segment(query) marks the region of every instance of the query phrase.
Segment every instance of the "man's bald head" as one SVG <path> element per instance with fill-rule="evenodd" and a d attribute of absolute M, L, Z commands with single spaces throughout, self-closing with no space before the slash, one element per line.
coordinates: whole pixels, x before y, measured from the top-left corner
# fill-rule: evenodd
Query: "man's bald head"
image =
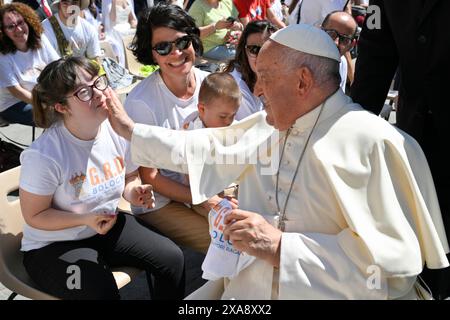
<path fill-rule="evenodd" d="M 354 39 L 357 31 L 357 24 L 353 17 L 349 14 L 345 12 L 341 11 L 333 11 L 326 16 L 322 24 L 322 29 L 326 31 L 333 39 L 338 47 L 338 48 L 342 56 L 346 52 L 351 49 L 354 44 L 354 41 L 349 41 Z M 339 35 L 343 36 L 348 37 L 349 40 L 341 40 L 339 44 Z M 331 32 L 333 31 L 337 32 L 338 34 Z M 349 42 L 346 44 L 342 43 L 344 42 Z"/>

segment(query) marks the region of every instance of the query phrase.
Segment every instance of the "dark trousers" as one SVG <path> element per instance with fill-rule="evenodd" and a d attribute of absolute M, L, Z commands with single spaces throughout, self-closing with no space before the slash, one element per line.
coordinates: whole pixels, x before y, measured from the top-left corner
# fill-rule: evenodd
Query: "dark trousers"
<path fill-rule="evenodd" d="M 24 257 L 24 265 L 31 278 L 47 293 L 63 299 L 120 299 L 119 292 L 110 268 L 117 266 L 128 266 L 140 268 L 147 272 L 147 280 L 151 289 L 152 299 L 183 299 L 185 292 L 185 267 L 183 253 L 180 248 L 169 239 L 152 230 L 146 225 L 130 214 L 119 213 L 115 225 L 106 235 L 96 235 L 85 240 L 56 242 L 42 248 L 25 252 Z"/>
<path fill-rule="evenodd" d="M 17 103 L 5 110 L 0 113 L 0 117 L 7 121 L 11 123 L 17 123 L 31 126 L 34 124 L 33 120 L 32 109 L 32 105 L 26 103 L 21 101 Z"/>
<path fill-rule="evenodd" d="M 447 145 L 441 139 L 444 137 L 438 131 L 434 122 L 433 114 L 429 113 L 424 116 L 424 125 L 422 138 L 418 140 L 425 154 L 432 173 L 433 178 L 436 189 L 447 238 L 450 242 L 450 176 L 448 170 L 447 157 L 444 156 Z M 421 275 L 432 291 L 435 299 L 444 299 L 450 297 L 450 266 L 444 269 L 432 270 L 425 267 Z M 450 262 L 450 254 L 447 254 L 447 257 Z"/>

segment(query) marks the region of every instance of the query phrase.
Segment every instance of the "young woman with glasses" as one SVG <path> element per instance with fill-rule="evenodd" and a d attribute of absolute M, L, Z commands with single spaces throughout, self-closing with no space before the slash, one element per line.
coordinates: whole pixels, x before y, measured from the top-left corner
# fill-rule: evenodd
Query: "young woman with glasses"
<path fill-rule="evenodd" d="M 184 259 L 182 251 L 172 241 L 149 229 L 131 215 L 116 211 L 121 196 L 135 206 L 150 208 L 154 206 L 154 198 L 151 185 L 141 184 L 136 166 L 131 162 L 129 144 L 113 131 L 107 119 L 106 91 L 110 91 L 106 76 L 98 76 L 98 66 L 85 58 L 68 57 L 51 63 L 43 70 L 33 91 L 33 108 L 36 125 L 47 129 L 21 156 L 20 199 L 25 223 L 21 249 L 24 253 L 24 265 L 31 278 L 47 293 L 63 299 L 120 299 L 118 289 L 110 268 L 116 266 L 129 266 L 145 269 L 150 286 L 150 274 L 154 277 L 152 299 L 181 299 L 184 295 Z"/>
<path fill-rule="evenodd" d="M 31 91 L 36 83 L 36 80 L 43 68 L 49 63 L 59 58 L 58 54 L 54 50 L 45 36 L 38 16 L 33 9 L 26 5 L 21 3 L 13 3 L 0 6 L 0 118 L 13 123 L 19 123 L 29 125 L 33 124 L 32 118 Z"/>
<path fill-rule="evenodd" d="M 209 74 L 194 67 L 195 55 L 201 55 L 203 50 L 199 30 L 196 26 L 194 19 L 178 6 L 174 5 L 159 4 L 145 11 L 138 23 L 135 39 L 132 45 L 132 49 L 139 62 L 148 65 L 159 65 L 159 70 L 140 82 L 130 93 L 125 102 L 125 108 L 132 119 L 137 122 L 173 129 L 180 129 L 187 118 L 197 111 L 198 95 L 201 82 Z M 207 221 L 205 212 L 198 213 L 186 205 L 192 203 L 190 188 L 184 184 L 184 175 L 166 170 L 160 170 L 153 168 L 140 168 L 141 179 L 146 183 L 152 184 L 154 188 L 156 201 L 156 207 L 150 210 L 132 207 L 132 211 L 142 219 L 158 229 L 170 238 L 179 244 L 206 253 L 210 240 Z"/>
<path fill-rule="evenodd" d="M 269 21 L 263 20 L 249 22 L 241 35 L 236 51 L 236 57 L 234 60 L 230 61 L 225 70 L 226 72 L 230 72 L 240 87 L 242 94 L 242 100 L 241 105 L 236 115 L 235 119 L 240 120 L 258 111 L 262 110 L 263 106 L 259 98 L 252 93 L 256 82 L 256 59 L 260 49 L 264 43 L 276 29 Z"/>

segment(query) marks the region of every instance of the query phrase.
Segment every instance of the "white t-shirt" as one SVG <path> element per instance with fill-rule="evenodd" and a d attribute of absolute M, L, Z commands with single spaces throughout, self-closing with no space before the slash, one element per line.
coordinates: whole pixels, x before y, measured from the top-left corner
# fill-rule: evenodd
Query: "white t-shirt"
<path fill-rule="evenodd" d="M 39 195 L 53 195 L 52 208 L 78 213 L 90 213 L 115 212 L 125 185 L 125 175 L 138 169 L 131 161 L 131 156 L 128 142 L 116 134 L 106 119 L 102 124 L 99 134 L 94 140 L 84 141 L 75 137 L 67 130 L 62 121 L 57 123 L 47 130 L 27 149 L 21 153 L 21 166 L 20 187 L 28 192 Z M 94 230 L 87 226 L 80 226 L 54 231 L 40 230 L 25 224 L 23 232 L 22 251 L 26 251 L 43 247 L 53 242 L 84 239 L 97 234 Z"/>
<path fill-rule="evenodd" d="M 181 129 L 187 117 L 198 110 L 198 95 L 201 83 L 209 73 L 195 68 L 193 68 L 196 80 L 196 87 L 195 92 L 191 98 L 185 100 L 177 97 L 169 90 L 160 75 L 159 71 L 152 74 L 137 85 L 130 93 L 125 101 L 125 108 L 129 116 L 136 122 L 178 130 Z M 154 191 L 155 197 L 155 208 L 151 209 L 136 208 L 132 207 L 133 213 L 138 214 L 156 210 L 161 208 L 168 204 L 171 200 Z M 184 175 L 167 170 L 160 170 L 160 174 L 180 183 L 184 183 Z"/>
<path fill-rule="evenodd" d="M 41 38 L 41 48 L 24 52 L 17 50 L 14 54 L 10 53 L 5 55 L 0 54 L 0 113 L 15 104 L 21 101 L 12 95 L 7 88 L 8 87 L 19 85 L 25 89 L 31 91 L 37 82 L 37 78 L 46 65 L 55 60 L 60 59 L 57 53 L 51 46 L 46 36 L 42 33 Z"/>
<path fill-rule="evenodd" d="M 262 110 L 263 110 L 263 106 L 262 102 L 259 97 L 255 96 L 251 91 L 246 83 L 242 78 L 241 73 L 235 69 L 230 73 L 237 83 L 241 90 L 242 98 L 241 104 L 236 114 L 235 119 L 237 120 L 241 120 L 246 117 Z"/>
<path fill-rule="evenodd" d="M 97 17 L 94 17 L 94 16 L 88 8 L 84 9 L 83 8 L 84 17 L 87 22 L 96 28 L 97 31 L 98 29 L 98 28 L 101 24 L 101 14 L 99 13 L 97 13 Z"/>
<path fill-rule="evenodd" d="M 183 9 L 184 1 L 182 0 L 172 0 L 171 3 L 171 4 L 176 5 Z"/>
<path fill-rule="evenodd" d="M 341 77 L 341 81 L 340 86 L 343 92 L 345 93 L 347 77 L 347 72 L 348 68 L 347 61 L 345 58 L 345 56 L 341 56 L 341 61 L 339 67 L 339 72 Z"/>
<path fill-rule="evenodd" d="M 300 0 L 297 4 L 295 9 L 292 12 L 288 19 L 289 24 L 297 24 L 298 12 L 301 3 L 303 2 L 300 22 L 303 23 L 313 25 L 320 25 L 324 19 L 330 12 L 338 10 L 342 11 L 347 1 L 345 0 Z"/>
<path fill-rule="evenodd" d="M 134 11 L 134 0 L 127 0 L 127 6 L 125 9 L 118 5 L 116 5 L 116 21 L 114 22 L 111 21 L 110 16 L 112 8 L 112 0 L 103 0 L 102 3 L 102 21 L 105 27 L 105 31 L 108 32 L 112 29 L 114 29 L 121 34 L 125 36 L 134 34 L 137 29 L 131 29 L 131 25 L 129 23 L 129 14 L 131 13 L 135 20 L 137 19 Z"/>
<path fill-rule="evenodd" d="M 186 119 L 182 127 L 184 131 L 185 130 L 193 130 L 202 129 L 206 128 L 202 120 L 200 118 L 198 110 L 197 112 L 193 113 L 188 117 Z M 233 124 L 237 122 L 236 118 L 232 123 Z"/>
<path fill-rule="evenodd" d="M 98 33 L 95 27 L 93 26 L 83 18 L 79 17 L 77 18 L 77 22 L 74 27 L 68 27 L 62 23 L 58 14 L 54 14 L 60 25 L 66 39 L 70 43 L 73 54 L 73 56 L 82 57 L 84 56 L 91 59 L 101 56 L 101 51 L 98 37 Z M 50 42 L 57 52 L 62 56 L 62 54 L 59 50 L 57 39 L 51 23 L 47 18 L 42 23 L 44 31 Z"/>
<path fill-rule="evenodd" d="M 275 0 L 272 4 L 271 8 L 273 11 L 276 17 L 281 20 L 282 22 L 284 18 L 282 9 L 282 5 L 280 1 L 281 0 Z"/>
<path fill-rule="evenodd" d="M 198 111 L 193 113 L 190 116 L 185 119 L 185 121 L 182 126 L 183 130 L 192 130 L 201 129 L 205 128 L 205 127 L 202 121 L 199 116 L 199 112 Z"/>

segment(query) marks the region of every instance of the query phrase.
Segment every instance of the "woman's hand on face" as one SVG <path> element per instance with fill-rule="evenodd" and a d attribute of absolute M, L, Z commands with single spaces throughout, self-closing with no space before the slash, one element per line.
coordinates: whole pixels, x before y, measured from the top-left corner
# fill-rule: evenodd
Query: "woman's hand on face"
<path fill-rule="evenodd" d="M 154 208 L 155 206 L 155 199 L 152 186 L 149 184 L 144 184 L 146 185 L 142 185 L 136 186 L 132 189 L 130 203 L 135 206 L 144 207 L 148 209 Z"/>

